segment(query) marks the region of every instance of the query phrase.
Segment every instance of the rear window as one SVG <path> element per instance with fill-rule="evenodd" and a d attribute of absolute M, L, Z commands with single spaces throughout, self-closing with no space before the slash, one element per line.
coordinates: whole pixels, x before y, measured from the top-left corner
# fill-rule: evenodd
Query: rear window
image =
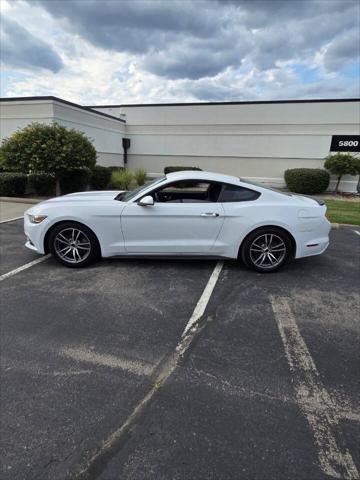
<path fill-rule="evenodd" d="M 253 190 L 238 186 L 234 185 L 226 184 L 224 188 L 218 201 L 221 202 L 235 202 L 252 201 L 258 199 L 261 193 Z"/>
<path fill-rule="evenodd" d="M 284 194 L 282 195 L 292 196 L 292 194 L 280 189 L 274 188 L 269 187 L 262 184 L 258 183 L 243 179 L 244 178 L 239 178 L 242 183 L 246 183 L 250 185 L 254 185 L 255 186 L 260 187 L 267 190 L 274 191 L 274 192 Z"/>

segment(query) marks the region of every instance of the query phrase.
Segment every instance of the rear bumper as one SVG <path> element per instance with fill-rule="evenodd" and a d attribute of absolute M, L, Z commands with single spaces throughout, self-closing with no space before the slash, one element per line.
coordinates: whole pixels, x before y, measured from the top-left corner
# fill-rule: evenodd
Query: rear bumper
<path fill-rule="evenodd" d="M 331 229 L 331 225 L 329 221 L 325 219 L 316 230 L 317 231 L 301 232 L 299 233 L 296 240 L 297 245 L 295 258 L 301 258 L 321 254 L 328 248 L 329 244 L 329 234 Z"/>

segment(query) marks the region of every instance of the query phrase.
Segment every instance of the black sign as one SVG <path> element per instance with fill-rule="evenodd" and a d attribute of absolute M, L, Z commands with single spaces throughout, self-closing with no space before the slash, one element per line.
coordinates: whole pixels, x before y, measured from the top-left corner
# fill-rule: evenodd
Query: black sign
<path fill-rule="evenodd" d="M 335 152 L 360 152 L 360 135 L 333 135 L 331 143 L 330 151 Z"/>

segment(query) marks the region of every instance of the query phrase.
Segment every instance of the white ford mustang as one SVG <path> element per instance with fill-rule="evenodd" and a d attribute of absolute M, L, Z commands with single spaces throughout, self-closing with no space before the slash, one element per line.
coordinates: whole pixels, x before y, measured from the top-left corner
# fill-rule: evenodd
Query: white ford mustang
<path fill-rule="evenodd" d="M 128 256 L 171 256 L 240 258 L 246 265 L 260 272 L 269 272 L 278 269 L 289 259 L 321 254 L 328 247 L 330 226 L 326 216 L 326 206 L 321 202 L 302 196 L 283 193 L 243 181 L 236 177 L 201 171 L 184 171 L 169 174 L 139 189 L 127 192 L 111 191 L 82 192 L 55 198 L 38 204 L 27 211 L 24 218 L 24 226 L 27 239 L 26 246 L 42 254 L 50 252 L 62 264 L 72 267 L 86 266 L 99 257 Z"/>

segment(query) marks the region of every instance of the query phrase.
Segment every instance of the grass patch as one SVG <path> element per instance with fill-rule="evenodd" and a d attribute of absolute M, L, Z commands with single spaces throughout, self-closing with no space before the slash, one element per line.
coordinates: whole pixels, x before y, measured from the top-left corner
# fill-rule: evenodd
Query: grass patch
<path fill-rule="evenodd" d="M 342 223 L 356 225 L 360 226 L 360 202 L 356 201 L 332 200 L 327 200 L 326 198 L 325 202 L 327 206 L 327 213 L 329 218 L 331 222 L 336 223 Z"/>

